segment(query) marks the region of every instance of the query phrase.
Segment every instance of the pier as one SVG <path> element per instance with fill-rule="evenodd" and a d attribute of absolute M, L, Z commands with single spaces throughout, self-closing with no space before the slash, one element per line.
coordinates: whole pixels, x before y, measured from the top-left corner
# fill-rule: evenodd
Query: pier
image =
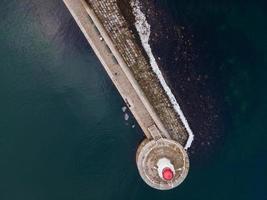
<path fill-rule="evenodd" d="M 117 4 L 116 0 L 64 0 L 64 2 L 97 56 L 104 67 L 109 76 L 145 134 L 146 138 L 137 150 L 136 161 L 139 172 L 144 181 L 153 188 L 164 190 L 171 189 L 179 185 L 185 178 L 189 169 L 189 160 L 186 152 L 183 147 L 188 139 L 188 134 L 181 120 L 173 108 L 158 79 L 152 70 L 150 65 L 142 50 L 136 41 L 136 37 L 131 31 Z"/>

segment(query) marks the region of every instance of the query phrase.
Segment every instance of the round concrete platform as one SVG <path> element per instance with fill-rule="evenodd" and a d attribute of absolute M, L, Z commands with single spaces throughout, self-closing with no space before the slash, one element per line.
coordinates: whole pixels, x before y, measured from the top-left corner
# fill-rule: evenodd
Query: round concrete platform
<path fill-rule="evenodd" d="M 139 173 L 144 181 L 150 186 L 156 189 L 163 190 L 168 190 L 176 187 L 183 182 L 186 177 L 188 173 L 189 167 L 189 161 L 188 156 L 186 152 L 182 146 L 176 141 L 162 138 L 158 140 L 151 140 L 145 139 L 140 145 L 137 151 L 136 158 L 137 165 Z M 167 168 L 173 175 L 170 179 L 164 179 L 164 172 L 163 170 L 163 177 L 161 173 L 161 167 L 164 171 Z"/>

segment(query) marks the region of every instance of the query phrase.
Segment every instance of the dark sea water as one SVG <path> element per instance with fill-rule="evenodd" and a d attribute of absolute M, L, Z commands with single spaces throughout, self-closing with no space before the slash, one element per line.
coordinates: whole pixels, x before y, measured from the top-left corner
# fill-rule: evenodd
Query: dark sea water
<path fill-rule="evenodd" d="M 190 35 L 194 35 L 193 44 L 200 59 L 195 73 L 208 74 L 211 78 L 206 88 L 200 87 L 203 91 L 207 91 L 221 101 L 217 104 L 225 113 L 223 122 L 224 132 L 220 136 L 212 153 L 207 152 L 209 159 L 201 162 L 201 157 L 192 162 L 189 175 L 185 182 L 175 190 L 162 192 L 151 189 L 140 179 L 135 163 L 135 155 L 137 146 L 144 137 L 138 126 L 131 128 L 135 122 L 132 116 L 126 123 L 121 107 L 125 105 L 118 93 L 64 5 L 61 1 L 22 0 L 1 0 L 0 6 L 0 200 L 85 200 L 149 199 L 226 200 L 230 199 L 247 200 L 267 200 L 267 144 L 267 93 L 267 5 L 262 1 L 221 1 L 159 0 L 157 5 L 167 12 L 175 24 L 183 25 Z M 199 123 L 207 120 L 200 118 Z M 195 147 L 195 152 L 202 148 Z"/>

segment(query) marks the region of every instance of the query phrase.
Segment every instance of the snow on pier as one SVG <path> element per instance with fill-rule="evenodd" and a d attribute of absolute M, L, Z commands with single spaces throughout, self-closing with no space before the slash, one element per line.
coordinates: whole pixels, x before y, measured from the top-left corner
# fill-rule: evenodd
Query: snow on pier
<path fill-rule="evenodd" d="M 178 114 L 187 131 L 189 134 L 189 136 L 184 149 L 188 149 L 191 145 L 193 141 L 194 137 L 194 135 L 176 99 L 170 88 L 167 84 L 152 52 L 152 50 L 149 42 L 151 31 L 151 27 L 149 23 L 147 22 L 145 14 L 142 11 L 140 5 L 140 1 L 138 0 L 131 0 L 130 3 L 133 10 L 133 13 L 136 19 L 135 26 L 138 32 L 143 46 L 150 60 L 150 64 L 153 70 L 159 79 L 162 86 L 169 98 L 175 110 Z"/>

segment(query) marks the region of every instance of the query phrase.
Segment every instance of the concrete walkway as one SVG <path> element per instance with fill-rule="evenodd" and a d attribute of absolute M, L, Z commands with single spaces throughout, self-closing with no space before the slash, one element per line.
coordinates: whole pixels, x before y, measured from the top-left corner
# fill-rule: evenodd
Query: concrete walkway
<path fill-rule="evenodd" d="M 99 21 L 94 12 L 83 0 L 63 0 L 90 44 L 92 48 L 102 64 L 116 87 L 124 100 L 136 119 L 148 139 L 158 139 L 158 137 L 170 138 L 170 137 L 165 128 L 153 108 L 149 102 L 128 68 L 128 67 L 117 50 L 116 50 L 115 46 L 102 25 Z"/>

